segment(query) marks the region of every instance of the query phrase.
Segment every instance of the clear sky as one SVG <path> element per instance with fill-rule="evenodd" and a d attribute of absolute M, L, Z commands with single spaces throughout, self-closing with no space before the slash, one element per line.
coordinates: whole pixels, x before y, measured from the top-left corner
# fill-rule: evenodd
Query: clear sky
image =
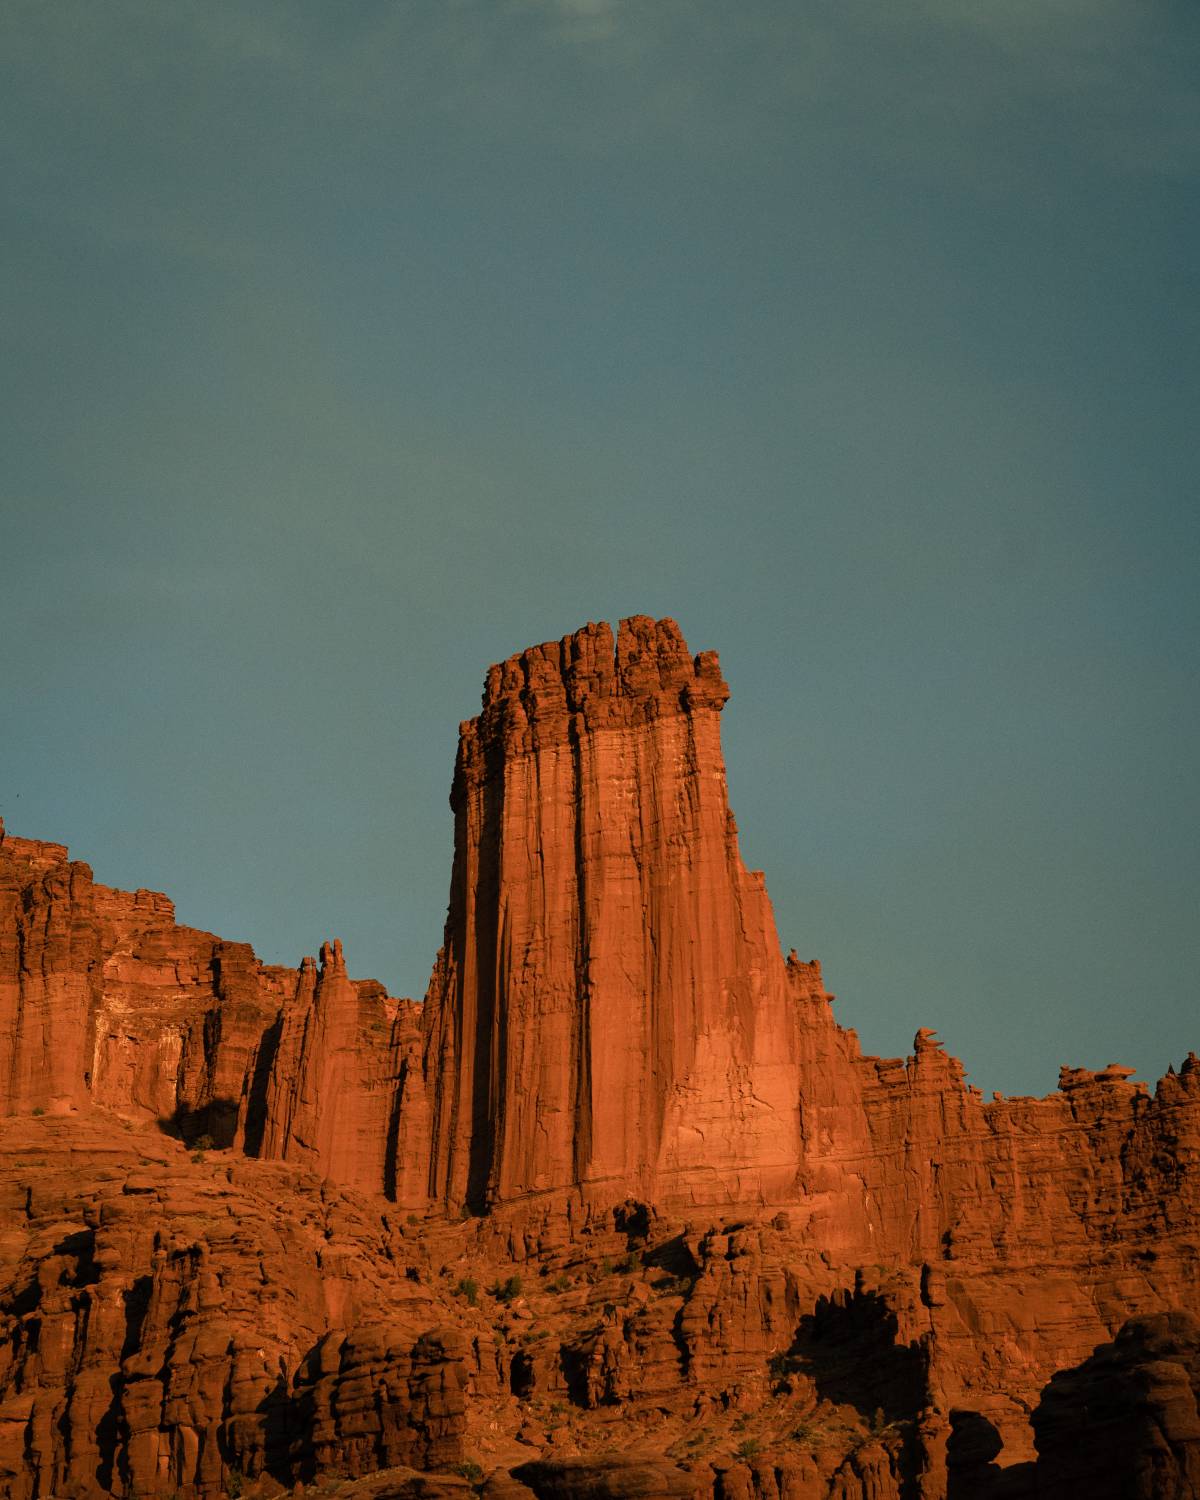
<path fill-rule="evenodd" d="M 0 9 L 0 149 L 3 165 L 0 812 L 14 832 L 68 842 L 106 883 L 166 889 L 181 917 L 289 964 L 337 934 L 355 972 L 421 995 L 444 921 L 453 830 L 446 801 L 458 721 L 474 712 L 488 663 L 591 620 L 638 612 L 677 617 L 693 649 L 718 648 L 734 694 L 723 719 L 730 783 L 747 864 L 765 869 L 784 945 L 823 960 L 840 1016 L 873 1052 L 904 1053 L 918 1024 L 935 1027 L 983 1088 L 1045 1093 L 1063 1064 L 1131 1063 L 1152 1080 L 1200 1042 L 1200 842 L 1197 825 L 1200 328 L 1200 10 L 1193 0 L 360 0 L 353 4 L 212 0 L 8 0 Z"/>

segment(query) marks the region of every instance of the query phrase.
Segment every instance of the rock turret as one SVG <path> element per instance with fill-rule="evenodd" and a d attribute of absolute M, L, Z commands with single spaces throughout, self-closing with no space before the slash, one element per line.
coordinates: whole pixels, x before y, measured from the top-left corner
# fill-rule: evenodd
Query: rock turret
<path fill-rule="evenodd" d="M 446 940 L 429 995 L 428 1071 L 437 1080 L 431 1191 L 448 1205 L 481 1208 L 522 1195 L 580 1186 L 594 1197 L 646 1194 L 660 1201 L 757 1201 L 787 1193 L 796 1178 L 800 1138 L 795 1011 L 763 878 L 743 867 L 727 796 L 718 719 L 729 694 L 714 652 L 691 656 L 675 622 L 638 616 L 622 621 L 616 637 L 601 623 L 512 657 L 488 672 L 481 715 L 462 725 L 453 789 L 455 852 Z"/>

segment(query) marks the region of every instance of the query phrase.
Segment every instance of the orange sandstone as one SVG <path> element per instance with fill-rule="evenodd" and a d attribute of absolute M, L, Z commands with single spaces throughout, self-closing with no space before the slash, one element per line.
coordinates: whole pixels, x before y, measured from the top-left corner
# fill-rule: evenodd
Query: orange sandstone
<path fill-rule="evenodd" d="M 456 845 L 444 941 L 423 1006 L 350 976 L 338 942 L 292 969 L 262 964 L 249 947 L 178 925 L 165 895 L 106 889 L 61 846 L 0 835 L 0 1497 L 163 1495 L 215 1500 L 235 1482 L 267 1492 L 329 1473 L 352 1483 L 347 1498 L 470 1493 L 471 1479 L 444 1471 L 472 1451 L 487 1461 L 486 1495 L 746 1496 L 748 1500 L 1008 1500 L 1073 1494 L 1200 1497 L 1200 1065 L 1193 1055 L 1151 1093 L 1124 1068 L 1065 1068 L 1047 1099 L 983 1099 L 930 1030 L 918 1030 L 909 1058 L 870 1058 L 835 1020 L 818 965 L 782 955 L 762 877 L 741 864 L 718 735 L 727 693 L 715 653 L 690 654 L 674 622 L 637 617 L 532 648 L 490 669 L 479 716 L 462 725 L 452 792 Z"/>

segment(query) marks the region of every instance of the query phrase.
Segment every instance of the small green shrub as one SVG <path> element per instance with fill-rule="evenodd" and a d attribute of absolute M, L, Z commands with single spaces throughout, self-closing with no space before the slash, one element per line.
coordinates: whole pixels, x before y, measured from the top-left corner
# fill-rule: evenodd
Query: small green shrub
<path fill-rule="evenodd" d="M 32 1111 L 33 1116 L 40 1117 L 44 1115 L 46 1110 L 41 1106 L 35 1106 Z"/>
<path fill-rule="evenodd" d="M 510 1303 L 520 1296 L 522 1292 L 522 1282 L 520 1276 L 512 1275 L 502 1282 L 498 1280 L 491 1289 L 491 1293 L 500 1301 L 506 1304 Z"/>
<path fill-rule="evenodd" d="M 196 1151 L 203 1152 L 213 1149 L 214 1143 L 210 1134 L 202 1134 L 194 1141 L 194 1148 Z"/>
<path fill-rule="evenodd" d="M 464 1460 L 452 1466 L 450 1472 L 473 1483 L 479 1483 L 483 1478 L 483 1470 L 479 1463 L 472 1460 Z"/>
<path fill-rule="evenodd" d="M 560 1273 L 548 1282 L 548 1289 L 553 1292 L 558 1293 L 562 1293 L 568 1291 L 572 1284 L 569 1277 L 564 1273 Z"/>
<path fill-rule="evenodd" d="M 464 1277 L 458 1283 L 456 1289 L 457 1294 L 464 1298 L 468 1304 L 473 1307 L 478 1306 L 478 1296 L 479 1288 L 478 1283 L 474 1278 Z"/>
<path fill-rule="evenodd" d="M 761 1447 L 759 1438 L 751 1437 L 744 1440 L 736 1450 L 736 1456 L 743 1459 L 749 1459 L 758 1453 Z"/>

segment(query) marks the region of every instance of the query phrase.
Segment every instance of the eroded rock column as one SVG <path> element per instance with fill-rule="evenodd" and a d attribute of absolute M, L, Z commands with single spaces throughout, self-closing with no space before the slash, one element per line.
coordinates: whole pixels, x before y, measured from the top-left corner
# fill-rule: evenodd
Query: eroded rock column
<path fill-rule="evenodd" d="M 456 819 L 456 848 L 446 943 L 431 985 L 427 1069 L 437 1082 L 431 1191 L 452 1206 L 488 1204 L 582 1184 L 594 1196 L 649 1194 L 660 1200 L 755 1201 L 788 1191 L 799 1164 L 799 1111 L 795 1011 L 762 877 L 743 867 L 727 796 L 718 717 L 728 695 L 715 652 L 691 657 L 674 621 L 623 620 L 616 639 L 603 623 L 524 652 L 489 671 L 480 717 L 463 724 L 451 801 Z"/>

